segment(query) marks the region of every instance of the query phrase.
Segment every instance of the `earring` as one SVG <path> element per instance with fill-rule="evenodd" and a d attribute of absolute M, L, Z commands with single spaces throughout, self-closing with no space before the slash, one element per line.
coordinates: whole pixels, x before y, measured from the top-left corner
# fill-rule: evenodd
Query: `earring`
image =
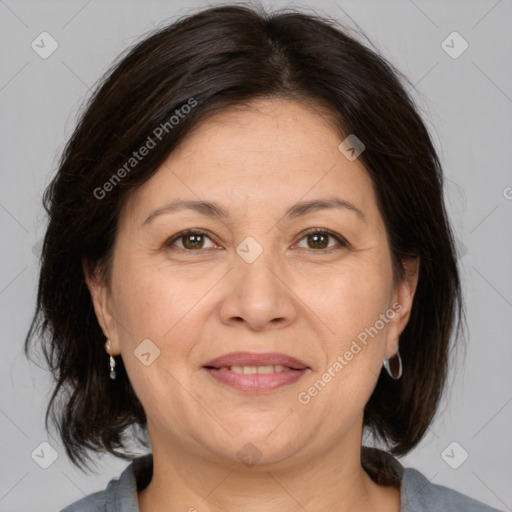
<path fill-rule="evenodd" d="M 115 380 L 116 378 L 116 372 L 114 369 L 116 363 L 114 358 L 111 354 L 110 359 L 110 371 L 109 375 L 112 380 Z"/>
<path fill-rule="evenodd" d="M 383 365 L 389 375 L 393 380 L 397 380 L 401 378 L 402 374 L 402 361 L 398 349 L 397 352 L 393 358 L 389 359 L 383 359 Z"/>
<path fill-rule="evenodd" d="M 111 354 L 110 356 L 109 362 L 110 366 L 110 371 L 109 375 L 112 380 L 116 380 L 116 372 L 115 370 L 116 362 L 113 356 Z M 107 340 L 106 347 L 107 352 L 110 353 L 111 348 L 111 344 L 110 340 Z"/>

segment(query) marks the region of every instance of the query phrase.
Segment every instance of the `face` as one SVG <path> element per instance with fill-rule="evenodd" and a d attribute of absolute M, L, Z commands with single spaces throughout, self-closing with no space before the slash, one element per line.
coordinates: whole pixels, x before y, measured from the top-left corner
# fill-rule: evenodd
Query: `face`
<path fill-rule="evenodd" d="M 305 105 L 279 100 L 254 102 L 250 108 L 226 111 L 205 121 L 173 152 L 153 177 L 131 195 L 121 212 L 113 257 L 112 280 L 109 287 L 87 277 L 98 318 L 112 345 L 112 354 L 121 354 L 131 382 L 145 410 L 153 450 L 182 449 L 207 459 L 237 462 L 244 456 L 260 457 L 259 464 L 281 464 L 297 462 L 345 443 L 360 444 L 363 410 L 377 382 L 383 359 L 396 353 L 399 335 L 407 323 L 417 275 L 395 284 L 386 232 L 368 173 L 358 159 L 350 162 L 338 148 L 342 139 L 324 117 Z M 208 206 L 164 208 L 175 201 L 212 203 Z"/>

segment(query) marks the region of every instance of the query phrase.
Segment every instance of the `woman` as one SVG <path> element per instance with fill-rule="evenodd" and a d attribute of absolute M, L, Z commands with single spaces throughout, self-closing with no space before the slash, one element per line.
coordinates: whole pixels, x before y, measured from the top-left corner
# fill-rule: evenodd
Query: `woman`
<path fill-rule="evenodd" d="M 405 454 L 418 444 L 432 420 L 444 386 L 452 334 L 461 327 L 463 312 L 453 239 L 443 201 L 441 167 L 428 132 L 391 66 L 327 20 L 295 12 L 269 15 L 248 8 L 228 6 L 205 10 L 156 32 L 133 48 L 108 74 L 90 102 L 64 152 L 59 170 L 43 198 L 50 218 L 44 242 L 37 308 L 25 349 L 38 329 L 46 342 L 46 357 L 57 381 L 48 409 L 72 462 L 87 468 L 88 451 L 107 452 L 131 460 L 125 445 L 135 437 L 152 452 L 136 459 L 106 489 L 77 501 L 63 511 L 142 511 L 326 511 L 488 511 L 493 509 L 459 493 L 430 483 L 420 472 L 404 467 L 392 456 Z M 363 433 L 370 433 L 386 450 L 362 447 Z M 56 403 L 63 394 L 67 400 L 63 406 Z"/>

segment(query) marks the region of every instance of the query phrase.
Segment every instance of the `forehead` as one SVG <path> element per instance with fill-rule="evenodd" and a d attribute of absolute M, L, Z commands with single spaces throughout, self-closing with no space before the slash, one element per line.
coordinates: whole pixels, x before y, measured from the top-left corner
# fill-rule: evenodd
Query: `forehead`
<path fill-rule="evenodd" d="M 352 202 L 371 216 L 377 214 L 372 181 L 360 160 L 350 161 L 338 150 L 343 138 L 325 109 L 302 103 L 274 99 L 255 101 L 248 105 L 221 111 L 199 123 L 170 155 L 157 172 L 129 198 L 127 209 L 138 217 L 153 208 L 177 198 L 191 200 L 209 200 L 223 205 L 227 208 L 248 212 L 252 209 L 263 214 L 261 206 L 288 208 L 294 202 L 337 196 Z"/>

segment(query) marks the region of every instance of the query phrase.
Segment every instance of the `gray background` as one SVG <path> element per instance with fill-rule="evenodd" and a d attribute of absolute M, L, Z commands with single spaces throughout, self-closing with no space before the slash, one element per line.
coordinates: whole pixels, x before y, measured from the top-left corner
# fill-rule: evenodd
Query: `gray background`
<path fill-rule="evenodd" d="M 511 272 L 512 152 L 512 74 L 510 65 L 512 0 L 432 2 L 416 0 L 376 1 L 324 1 L 316 2 L 318 12 L 331 15 L 354 27 L 358 24 L 386 57 L 409 77 L 414 86 L 412 92 L 436 141 L 445 169 L 448 208 L 461 250 L 460 260 L 469 322 L 467 356 L 452 369 L 448 396 L 422 445 L 402 460 L 405 465 L 416 467 L 435 483 L 446 485 L 503 510 L 512 510 L 511 476 L 512 444 L 510 433 L 512 414 L 511 358 L 512 278 Z M 2 337 L 0 425 L 0 511 L 7 512 L 37 510 L 41 512 L 55 511 L 84 495 L 104 488 L 110 479 L 120 473 L 127 463 L 109 456 L 98 460 L 98 475 L 87 476 L 74 469 L 54 433 L 45 433 L 43 419 L 51 382 L 49 372 L 26 361 L 21 348 L 34 307 L 38 266 L 38 247 L 46 222 L 40 198 L 56 167 L 58 156 L 74 127 L 76 113 L 93 84 L 122 50 L 153 28 L 208 4 L 204 2 L 160 1 L 30 1 L 0 0 L 0 101 L 1 163 L 0 224 L 2 233 L 0 287 Z M 48 59 L 42 59 L 30 46 L 43 30 L 49 32 L 60 46 Z M 455 60 L 446 53 L 440 43 L 455 30 L 469 43 L 469 48 Z M 48 441 L 59 457 L 45 470 L 30 455 L 41 452 L 40 443 Z M 263 2 L 267 6 L 313 6 L 312 2 L 301 4 Z M 456 470 L 449 466 L 461 463 L 464 449 L 470 455 Z"/>

